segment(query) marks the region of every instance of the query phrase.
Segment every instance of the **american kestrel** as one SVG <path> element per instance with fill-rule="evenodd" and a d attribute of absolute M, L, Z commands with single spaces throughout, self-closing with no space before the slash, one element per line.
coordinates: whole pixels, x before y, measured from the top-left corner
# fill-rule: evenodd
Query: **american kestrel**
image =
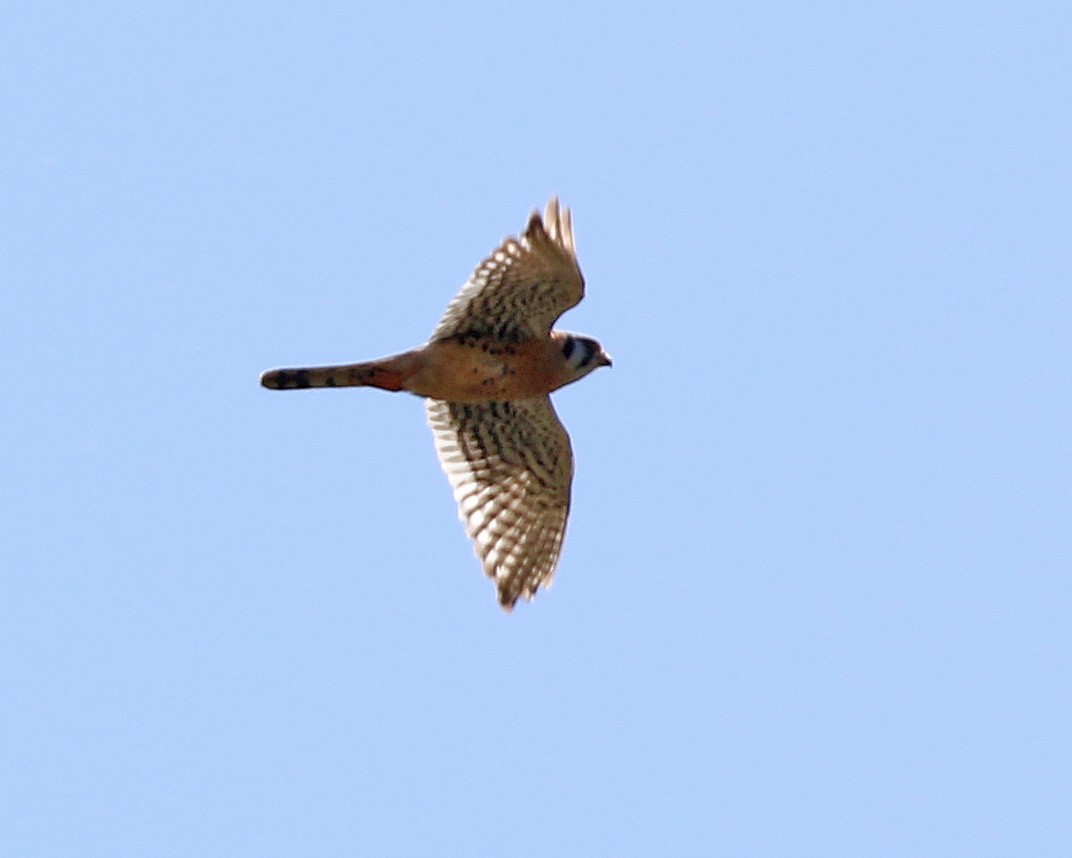
<path fill-rule="evenodd" d="M 452 487 L 459 513 L 487 575 L 495 581 L 501 606 L 509 612 L 521 595 L 531 600 L 539 587 L 550 584 L 561 550 L 570 502 L 573 462 L 569 437 L 554 410 L 548 394 L 612 362 L 599 343 L 591 338 L 551 329 L 558 317 L 581 301 L 585 285 L 576 257 L 571 214 L 552 197 L 542 217 L 534 210 L 521 237 L 509 237 L 479 266 L 449 306 L 429 342 L 413 350 L 374 361 L 341 366 L 271 370 L 262 375 L 260 384 L 269 389 L 370 386 L 390 391 L 404 390 L 426 398 L 427 417 L 434 433 L 438 457 Z"/>

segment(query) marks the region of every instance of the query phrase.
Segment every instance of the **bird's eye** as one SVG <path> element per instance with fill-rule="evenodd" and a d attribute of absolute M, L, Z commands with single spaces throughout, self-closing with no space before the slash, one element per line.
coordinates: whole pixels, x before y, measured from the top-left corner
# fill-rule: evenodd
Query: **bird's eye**
<path fill-rule="evenodd" d="M 576 345 L 576 341 L 574 337 L 570 336 L 565 338 L 562 348 L 562 352 L 567 361 L 570 359 Z"/>

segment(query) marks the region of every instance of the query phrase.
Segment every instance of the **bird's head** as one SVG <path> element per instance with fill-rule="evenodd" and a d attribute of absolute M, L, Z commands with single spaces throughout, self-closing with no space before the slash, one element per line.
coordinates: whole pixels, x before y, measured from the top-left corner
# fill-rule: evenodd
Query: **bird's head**
<path fill-rule="evenodd" d="M 599 342 L 591 338 L 566 332 L 555 331 L 553 335 L 557 341 L 566 364 L 567 383 L 580 379 L 599 367 L 612 366 L 611 358 L 603 349 Z"/>

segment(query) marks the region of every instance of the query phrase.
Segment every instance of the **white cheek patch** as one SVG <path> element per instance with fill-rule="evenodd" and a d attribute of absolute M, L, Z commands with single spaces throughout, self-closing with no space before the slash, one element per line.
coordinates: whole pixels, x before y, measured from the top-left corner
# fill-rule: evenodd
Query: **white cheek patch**
<path fill-rule="evenodd" d="M 571 363 L 575 369 L 583 369 L 590 365 L 594 357 L 594 348 L 593 344 L 585 340 L 577 338 L 576 345 L 572 358 Z"/>

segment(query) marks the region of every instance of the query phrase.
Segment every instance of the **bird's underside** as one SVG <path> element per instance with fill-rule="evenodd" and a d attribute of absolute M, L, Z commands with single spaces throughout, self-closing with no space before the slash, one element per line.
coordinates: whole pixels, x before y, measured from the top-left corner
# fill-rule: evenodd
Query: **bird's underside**
<path fill-rule="evenodd" d="M 481 339 L 456 335 L 440 340 L 434 340 L 419 349 L 363 363 L 311 368 L 274 370 L 263 375 L 261 384 L 272 389 L 295 389 L 315 387 L 372 386 L 391 391 L 405 390 L 420 396 L 460 402 L 499 401 L 528 398 L 547 394 L 570 381 L 562 373 L 559 342 L 553 337 L 539 339 L 528 337 L 516 343 L 500 344 Z"/>
<path fill-rule="evenodd" d="M 414 350 L 378 360 L 338 366 L 272 370 L 262 375 L 261 384 L 272 389 L 369 386 L 391 391 L 405 390 L 424 398 L 440 461 L 449 479 L 460 514 L 487 575 L 496 582 L 500 604 L 509 611 L 520 597 L 532 598 L 540 587 L 550 585 L 560 553 L 569 509 L 573 464 L 569 437 L 555 413 L 548 394 L 611 362 L 597 341 L 550 329 L 556 318 L 583 298 L 583 279 L 577 264 L 569 212 L 552 199 L 543 218 L 534 212 L 520 238 L 508 238 L 477 269 L 451 304 L 429 342 Z"/>

